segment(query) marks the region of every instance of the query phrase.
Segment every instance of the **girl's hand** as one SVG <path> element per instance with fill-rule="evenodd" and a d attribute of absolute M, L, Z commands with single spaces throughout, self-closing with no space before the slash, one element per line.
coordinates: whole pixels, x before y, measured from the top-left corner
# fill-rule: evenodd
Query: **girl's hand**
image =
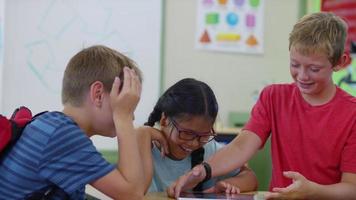
<path fill-rule="evenodd" d="M 223 181 L 220 181 L 216 183 L 215 186 L 214 186 L 203 191 L 205 193 L 219 193 L 234 194 L 238 194 L 240 193 L 240 189 L 237 187 L 227 182 Z"/>
<path fill-rule="evenodd" d="M 121 83 L 120 78 L 116 77 L 113 84 L 112 89 L 110 93 L 111 107 L 112 108 L 114 117 L 126 118 L 133 119 L 133 113 L 139 101 L 141 93 L 141 84 L 139 79 L 137 75 L 133 69 L 129 69 L 128 67 L 124 67 L 123 71 L 124 77 L 123 83 Z M 122 88 L 119 92 L 120 85 L 123 84 Z"/>
<path fill-rule="evenodd" d="M 181 176 L 180 177 L 180 178 L 171 184 L 167 190 L 167 195 L 172 198 L 178 198 L 181 192 L 193 188 L 204 179 L 206 175 L 204 167 L 201 165 L 197 165 L 191 170 L 185 174 Z"/>
<path fill-rule="evenodd" d="M 161 156 L 163 157 L 168 154 L 169 154 L 169 148 L 167 140 L 165 136 L 164 137 L 164 133 L 157 129 L 149 126 L 142 126 L 138 128 L 138 130 L 140 133 L 141 134 L 149 134 L 150 136 L 150 138 L 153 144 L 159 148 L 161 152 Z"/>
<path fill-rule="evenodd" d="M 313 188 L 316 183 L 310 181 L 298 172 L 289 171 L 283 173 L 284 176 L 293 180 L 292 184 L 284 188 L 273 188 L 272 191 L 274 192 L 268 192 L 264 195 L 266 199 L 306 199 L 312 193 L 313 189 Z"/>

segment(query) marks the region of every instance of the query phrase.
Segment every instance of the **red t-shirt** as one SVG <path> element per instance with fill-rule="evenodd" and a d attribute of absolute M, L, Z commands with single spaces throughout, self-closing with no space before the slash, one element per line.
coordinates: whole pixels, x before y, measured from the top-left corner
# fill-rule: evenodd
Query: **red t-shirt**
<path fill-rule="evenodd" d="M 244 129 L 254 132 L 262 139 L 263 146 L 271 133 L 272 177 L 270 184 L 270 189 L 274 187 L 285 187 L 292 183 L 292 180 L 284 177 L 282 171 L 297 171 L 310 180 L 320 184 L 332 184 L 340 182 L 341 178 L 342 172 L 347 172 L 356 173 L 356 98 L 348 94 L 339 88 L 332 100 L 323 105 L 317 106 L 312 106 L 305 101 L 295 84 L 277 84 L 266 87 L 261 93 L 258 101 L 251 112 L 251 117 Z"/>

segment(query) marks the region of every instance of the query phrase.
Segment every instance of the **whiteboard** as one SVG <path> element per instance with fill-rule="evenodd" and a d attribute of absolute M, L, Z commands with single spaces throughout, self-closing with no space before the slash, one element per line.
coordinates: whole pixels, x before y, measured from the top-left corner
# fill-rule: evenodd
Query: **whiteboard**
<path fill-rule="evenodd" d="M 19 105 L 26 105 L 35 113 L 47 110 L 62 110 L 60 91 L 63 73 L 68 61 L 72 56 L 83 48 L 96 44 L 102 44 L 118 50 L 136 61 L 144 76 L 142 97 L 135 113 L 135 124 L 140 125 L 146 121 L 159 95 L 160 79 L 160 61 L 162 5 L 162 0 L 5 0 L 4 49 L 4 59 L 2 73 L 3 85 L 2 83 L 1 113 L 8 115 Z M 116 139 L 106 139 L 102 137 L 95 137 L 93 141 L 99 149 L 116 148 Z"/>

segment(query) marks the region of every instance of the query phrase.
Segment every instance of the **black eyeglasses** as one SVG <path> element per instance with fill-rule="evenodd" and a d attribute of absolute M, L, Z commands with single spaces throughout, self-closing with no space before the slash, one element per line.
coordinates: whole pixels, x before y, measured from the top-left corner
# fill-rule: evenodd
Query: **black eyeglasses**
<path fill-rule="evenodd" d="M 200 132 L 200 133 L 190 130 L 185 129 L 180 127 L 179 126 L 175 120 L 171 119 L 169 120 L 171 121 L 173 126 L 177 129 L 179 138 L 183 140 L 190 141 L 196 139 L 194 138 L 198 138 L 198 141 L 201 143 L 205 143 L 209 142 L 215 138 L 216 136 L 216 134 L 213 128 L 208 132 Z"/>

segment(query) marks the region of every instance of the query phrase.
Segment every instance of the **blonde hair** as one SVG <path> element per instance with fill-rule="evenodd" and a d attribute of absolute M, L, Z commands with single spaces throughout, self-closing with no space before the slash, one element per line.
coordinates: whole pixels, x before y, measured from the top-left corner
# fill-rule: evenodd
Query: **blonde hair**
<path fill-rule="evenodd" d="M 110 91 L 115 77 L 118 76 L 123 80 L 123 68 L 126 66 L 135 70 L 142 82 L 142 75 L 135 62 L 126 56 L 108 47 L 100 45 L 93 46 L 83 49 L 71 58 L 65 70 L 62 85 L 62 104 L 66 104 L 68 103 L 74 106 L 80 106 L 92 83 L 99 81 L 103 83 L 105 91 Z"/>
<path fill-rule="evenodd" d="M 347 25 L 345 21 L 339 17 L 332 13 L 328 12 L 319 12 L 307 15 L 301 18 L 294 26 L 289 38 L 289 51 L 293 47 L 299 52 L 305 55 L 313 53 L 324 53 L 332 64 L 336 65 L 342 55 L 344 51 L 345 42 L 347 34 Z"/>

